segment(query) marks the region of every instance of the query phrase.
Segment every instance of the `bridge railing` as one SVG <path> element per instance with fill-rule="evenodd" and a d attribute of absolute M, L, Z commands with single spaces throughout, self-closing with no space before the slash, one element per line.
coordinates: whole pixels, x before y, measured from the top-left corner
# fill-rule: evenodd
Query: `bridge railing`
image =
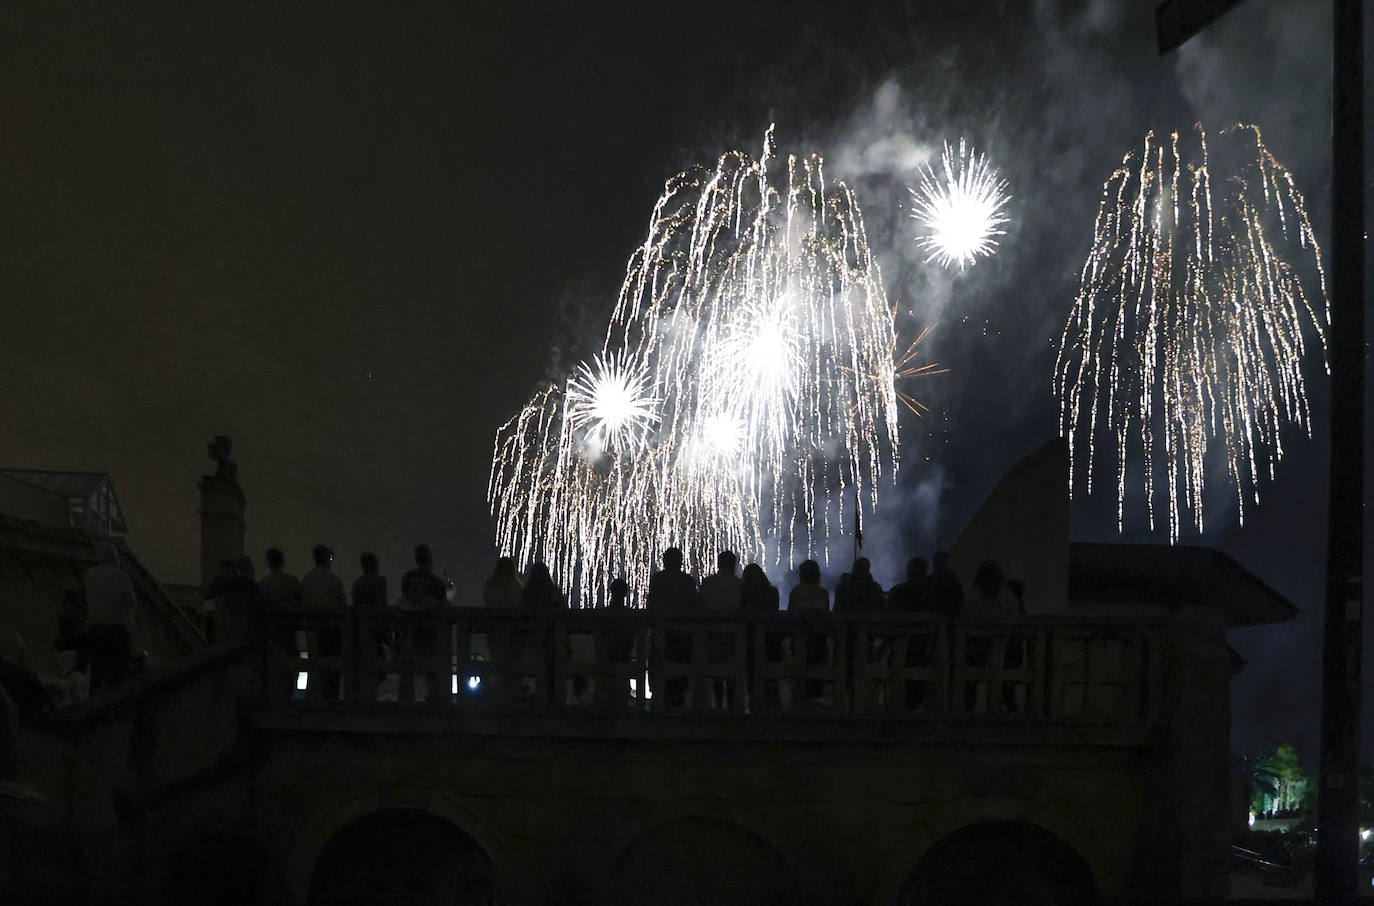
<path fill-rule="evenodd" d="M 271 707 L 368 710 L 408 709 L 532 715 L 564 714 L 702 716 L 756 716 L 835 719 L 959 720 L 965 719 L 1148 724 L 1158 720 L 1163 657 L 1163 626 L 1157 622 L 1044 616 L 1004 621 L 977 621 L 888 614 L 693 613 L 667 616 L 632 610 L 545 611 L 438 608 L 432 611 L 290 611 L 265 614 L 259 623 L 264 705 Z"/>

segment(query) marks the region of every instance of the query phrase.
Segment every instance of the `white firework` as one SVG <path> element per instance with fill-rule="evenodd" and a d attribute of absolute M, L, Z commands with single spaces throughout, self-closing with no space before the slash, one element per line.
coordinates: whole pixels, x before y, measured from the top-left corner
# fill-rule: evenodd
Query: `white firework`
<path fill-rule="evenodd" d="M 1103 187 L 1091 250 L 1081 272 L 1078 295 L 1060 341 L 1054 384 L 1062 408 L 1061 431 L 1069 442 L 1072 492 L 1079 478 L 1090 495 L 1101 459 L 1113 460 L 1119 530 L 1124 527 L 1128 472 L 1141 475 L 1150 529 L 1156 527 L 1156 495 L 1166 498 L 1168 538 L 1176 541 L 1189 521 L 1199 534 L 1204 528 L 1204 491 L 1208 481 L 1229 487 L 1242 525 L 1248 504 L 1258 504 L 1260 482 L 1271 479 L 1283 454 L 1283 433 L 1294 427 L 1310 434 L 1311 421 L 1303 370 L 1309 358 L 1325 360 L 1326 284 L 1315 233 L 1292 175 L 1268 151 L 1257 128 L 1240 124 L 1222 131 L 1215 148 L 1200 123 L 1189 136 L 1147 134 L 1141 150 L 1127 155 Z"/>
<path fill-rule="evenodd" d="M 978 257 L 992 255 L 998 244 L 996 237 L 1006 234 L 1001 227 L 1009 221 L 1004 210 L 1011 197 L 1006 193 L 1007 183 L 989 163 L 985 155 L 977 154 L 961 138 L 957 155 L 947 143 L 944 147 L 939 172 L 926 165 L 920 189 L 910 191 L 914 201 L 912 216 L 924 230 L 916 239 L 917 245 L 928 251 L 925 261 L 937 260 L 944 268 L 957 264 L 961 270 L 974 263 Z"/>
<path fill-rule="evenodd" d="M 647 367 L 636 363 L 622 351 L 619 355 L 597 355 L 593 357 L 594 366 L 583 362 L 567 383 L 568 419 L 573 430 L 586 430 L 585 446 L 594 457 L 606 452 L 616 454 L 633 449 L 643 442 L 647 430 L 652 425 L 658 400 L 647 394 L 649 376 Z"/>
<path fill-rule="evenodd" d="M 641 597 L 658 556 L 670 545 L 683 549 L 689 569 L 704 569 L 723 548 L 768 566 L 790 561 L 795 553 L 824 557 L 828 538 L 848 530 L 854 506 L 875 507 L 880 480 L 896 474 L 897 426 L 893 365 L 894 317 L 869 250 L 857 201 L 848 186 L 826 182 L 819 157 L 787 158 L 784 178 L 776 171 L 770 127 L 759 159 L 729 151 L 711 168 L 694 169 L 669 180 L 651 215 L 646 238 L 630 258 L 599 359 L 561 389 L 548 386 L 497 433 L 489 492 L 499 549 L 524 563 L 543 558 L 583 605 L 595 602 L 612 577 L 624 574 Z M 589 461 L 581 452 L 584 434 L 621 454 Z"/>

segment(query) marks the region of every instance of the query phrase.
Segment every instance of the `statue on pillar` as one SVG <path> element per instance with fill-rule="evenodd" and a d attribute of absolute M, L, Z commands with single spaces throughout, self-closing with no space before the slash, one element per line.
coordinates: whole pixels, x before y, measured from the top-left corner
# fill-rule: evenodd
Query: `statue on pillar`
<path fill-rule="evenodd" d="M 208 446 L 208 456 L 217 463 L 214 478 L 236 480 L 237 474 L 237 464 L 230 459 L 232 444 L 230 438 L 226 435 L 215 435 Z"/>

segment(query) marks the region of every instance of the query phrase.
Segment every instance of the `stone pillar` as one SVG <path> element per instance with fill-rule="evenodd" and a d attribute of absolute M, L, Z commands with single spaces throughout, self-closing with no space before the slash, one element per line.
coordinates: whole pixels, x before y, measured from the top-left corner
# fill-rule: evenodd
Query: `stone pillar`
<path fill-rule="evenodd" d="M 1226 622 L 1221 608 L 1214 605 L 1194 605 L 1175 608 L 1169 621 L 1166 663 L 1175 693 L 1165 777 L 1169 793 L 1160 800 L 1168 803 L 1176 823 L 1178 895 L 1184 898 L 1225 898 L 1230 894 L 1225 855 L 1232 838 L 1229 811 L 1231 780 L 1230 732 L 1230 684 L 1232 665 L 1226 641 Z"/>
<path fill-rule="evenodd" d="M 209 456 L 217 462 L 215 474 L 202 476 L 198 485 L 200 493 L 201 559 L 201 589 L 206 590 L 219 574 L 221 561 L 240 558 L 245 552 L 244 542 L 246 526 L 244 515 L 246 499 L 237 481 L 237 467 L 229 458 L 231 443 L 227 436 L 216 436 L 209 446 Z"/>

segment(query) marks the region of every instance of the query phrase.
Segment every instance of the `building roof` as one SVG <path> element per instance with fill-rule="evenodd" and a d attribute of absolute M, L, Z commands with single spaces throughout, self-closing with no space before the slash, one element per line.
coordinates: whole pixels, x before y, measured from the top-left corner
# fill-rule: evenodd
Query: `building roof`
<path fill-rule="evenodd" d="M 0 469 L 0 473 L 68 499 L 80 499 L 85 502 L 102 491 L 106 498 L 110 530 L 118 532 L 127 532 L 127 526 L 109 474 L 102 472 L 82 472 L 26 469 Z"/>
<path fill-rule="evenodd" d="M 1208 547 L 1073 542 L 1070 546 L 1069 591 L 1070 601 L 1103 605 L 1124 604 L 1158 604 L 1170 607 L 1211 603 L 1223 608 L 1228 627 L 1242 627 L 1295 620 L 1299 608 L 1225 553 Z"/>

